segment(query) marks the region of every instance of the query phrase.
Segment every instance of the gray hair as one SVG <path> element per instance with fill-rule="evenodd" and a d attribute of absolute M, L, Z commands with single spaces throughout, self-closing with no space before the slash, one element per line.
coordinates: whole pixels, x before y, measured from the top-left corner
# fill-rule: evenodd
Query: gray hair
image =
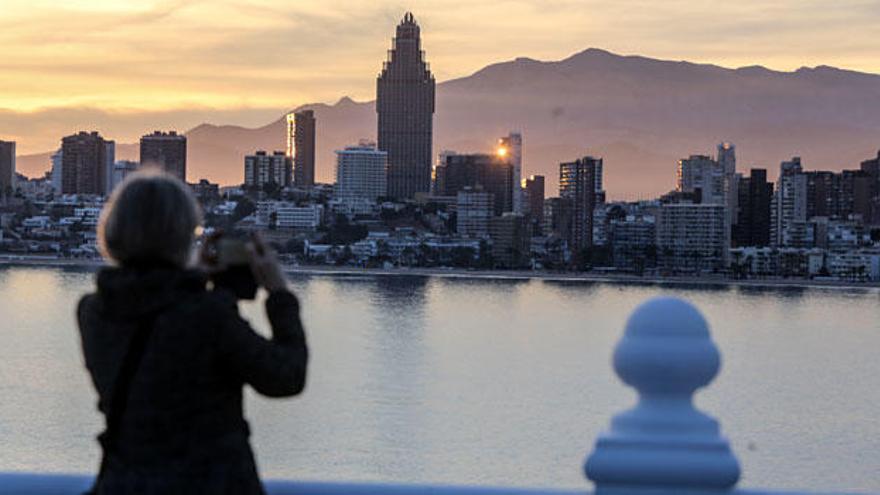
<path fill-rule="evenodd" d="M 98 229 L 98 240 L 100 251 L 104 257 L 120 265 L 146 261 L 166 261 L 183 268 L 189 261 L 196 230 L 201 221 L 201 211 L 189 188 L 178 179 L 157 169 L 147 168 L 132 174 L 115 190 L 102 211 Z"/>

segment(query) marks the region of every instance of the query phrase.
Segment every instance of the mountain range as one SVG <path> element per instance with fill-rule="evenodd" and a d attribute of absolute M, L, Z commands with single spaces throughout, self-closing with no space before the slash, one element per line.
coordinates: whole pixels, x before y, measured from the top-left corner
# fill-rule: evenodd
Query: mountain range
<path fill-rule="evenodd" d="M 785 72 L 754 66 L 732 69 L 711 65 L 619 55 L 593 48 L 559 61 L 541 61 L 525 58 L 490 65 L 469 76 L 438 83 L 434 138 L 435 154 L 445 149 L 461 152 L 490 152 L 498 138 L 513 129 L 523 133 L 523 173 L 547 176 L 548 196 L 555 195 L 559 163 L 587 155 L 604 157 L 605 188 L 611 198 L 648 198 L 673 188 L 677 160 L 692 154 L 712 154 L 721 140 L 736 143 L 740 172 L 752 167 L 768 168 L 774 178 L 779 162 L 792 156 L 802 156 L 807 169 L 857 168 L 860 161 L 875 156 L 880 145 L 880 76 L 824 66 Z M 203 124 L 188 131 L 188 180 L 205 177 L 225 185 L 242 182 L 243 156 L 258 149 L 284 150 L 285 119 L 280 118 L 260 128 Z M 311 104 L 297 108 L 315 110 L 317 122 L 317 180 L 332 183 L 335 158 L 334 152 L 363 138 L 375 139 L 376 116 L 374 102 L 356 102 L 345 96 L 333 105 Z M 48 154 L 19 156 L 20 170 L 39 174 L 46 169 Z M 119 158 L 137 159 L 137 146 L 118 145 Z"/>

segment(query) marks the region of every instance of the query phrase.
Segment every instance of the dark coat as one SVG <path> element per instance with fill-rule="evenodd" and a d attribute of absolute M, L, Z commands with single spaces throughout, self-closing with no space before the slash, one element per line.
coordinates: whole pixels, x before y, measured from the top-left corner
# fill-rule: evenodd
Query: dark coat
<path fill-rule="evenodd" d="M 263 493 L 249 441 L 249 429 L 242 412 L 243 384 L 248 384 L 261 394 L 274 397 L 294 396 L 304 389 L 308 354 L 296 297 L 286 290 L 271 293 L 265 305 L 274 336 L 270 341 L 257 334 L 239 314 L 236 299 L 225 290 L 207 291 L 205 278 L 197 272 L 164 267 L 143 268 L 106 268 L 97 274 L 97 292 L 83 297 L 78 308 L 78 320 L 86 365 L 99 396 L 98 409 L 107 416 L 114 384 L 138 321 L 157 314 L 141 363 L 131 382 L 127 406 L 120 424 L 117 445 L 108 455 L 105 475 L 97 493 L 128 494 L 171 494 L 175 493 L 248 494 Z"/>

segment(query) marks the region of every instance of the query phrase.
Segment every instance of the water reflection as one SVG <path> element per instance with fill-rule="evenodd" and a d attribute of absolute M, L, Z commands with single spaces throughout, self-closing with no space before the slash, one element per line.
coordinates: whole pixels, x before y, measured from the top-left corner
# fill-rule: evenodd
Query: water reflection
<path fill-rule="evenodd" d="M 381 390 L 385 393 L 371 396 L 370 420 L 375 429 L 375 448 L 385 451 L 393 458 L 393 462 L 374 456 L 369 459 L 372 469 L 385 477 L 397 477 L 429 468 L 424 453 L 430 451 L 427 438 L 426 409 L 430 407 L 425 399 L 427 383 L 430 379 L 430 350 L 424 345 L 426 292 L 429 280 L 425 277 L 376 277 L 369 285 L 369 297 L 374 307 L 366 349 L 370 390 Z M 407 442 L 427 446 L 423 451 L 403 451 L 399 447 Z"/>
<path fill-rule="evenodd" d="M 804 297 L 808 291 L 817 289 L 812 289 L 800 287 L 782 286 L 763 286 L 741 285 L 736 288 L 738 293 L 745 296 L 753 296 L 762 297 L 771 296 L 792 299 L 799 299 Z"/>
<path fill-rule="evenodd" d="M 579 465 L 612 414 L 632 403 L 633 395 L 614 377 L 609 360 L 630 311 L 647 298 L 667 293 L 691 299 L 705 314 L 723 354 L 724 367 L 715 385 L 697 395 L 699 406 L 718 416 L 744 467 L 745 484 L 820 490 L 880 491 L 876 473 L 880 464 L 880 427 L 875 419 L 880 375 L 877 290 L 828 290 L 780 288 L 621 284 L 554 280 L 486 280 L 389 276 L 363 277 L 297 275 L 291 276 L 291 285 L 299 296 L 312 351 L 311 373 L 306 394 L 295 401 L 275 401 L 249 396 L 247 403 L 260 469 L 272 477 L 585 487 Z M 72 312 L 81 293 L 94 289 L 92 270 L 0 268 L 0 314 L 3 320 L 0 348 L 0 468 L 64 471 L 94 471 L 98 456 L 93 437 L 101 424 L 83 365 Z M 260 331 L 268 332 L 262 305 L 259 301 L 240 304 L 245 315 Z M 760 444 L 759 450 L 746 449 L 747 441 Z M 805 456 L 803 452 L 822 452 L 822 456 Z"/>

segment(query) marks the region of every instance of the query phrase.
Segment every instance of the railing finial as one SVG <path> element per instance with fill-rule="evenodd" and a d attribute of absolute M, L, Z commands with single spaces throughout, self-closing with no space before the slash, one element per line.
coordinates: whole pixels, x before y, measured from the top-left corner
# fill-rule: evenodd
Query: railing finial
<path fill-rule="evenodd" d="M 638 391 L 639 399 L 636 406 L 615 416 L 608 431 L 601 435 L 585 466 L 585 474 L 596 484 L 597 492 L 615 488 L 630 488 L 726 489 L 734 486 L 739 479 L 740 469 L 726 439 L 720 435 L 718 422 L 695 408 L 692 402 L 694 391 L 712 382 L 720 367 L 720 354 L 710 337 L 707 323 L 699 311 L 689 303 L 677 298 L 662 297 L 650 300 L 638 307 L 630 317 L 624 335 L 614 351 L 614 368 L 620 378 Z"/>

